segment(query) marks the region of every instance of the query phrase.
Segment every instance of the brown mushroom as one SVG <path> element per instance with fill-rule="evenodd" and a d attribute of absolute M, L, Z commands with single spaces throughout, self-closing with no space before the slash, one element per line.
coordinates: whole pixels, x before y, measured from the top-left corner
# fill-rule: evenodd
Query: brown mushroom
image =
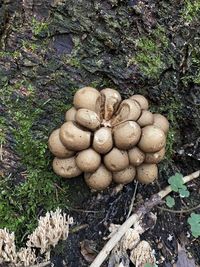
<path fill-rule="evenodd" d="M 145 158 L 145 154 L 137 147 L 133 147 L 132 149 L 128 150 L 128 153 L 130 164 L 134 166 L 139 166 L 142 162 L 143 164 L 143 162 Z"/>
<path fill-rule="evenodd" d="M 67 111 L 65 115 L 65 120 L 68 121 L 75 121 L 75 117 L 77 110 L 73 107 L 72 107 L 68 110 Z"/>
<path fill-rule="evenodd" d="M 142 127 L 149 125 L 152 125 L 154 121 L 154 117 L 152 113 L 150 111 L 146 110 L 142 110 L 142 113 L 140 117 L 137 121 L 138 124 Z"/>
<path fill-rule="evenodd" d="M 97 114 L 93 111 L 87 109 L 81 108 L 83 109 L 79 109 L 76 113 L 76 117 L 75 118 L 77 123 L 91 130 L 93 130 L 97 129 L 100 125 L 100 119 Z"/>
<path fill-rule="evenodd" d="M 93 111 L 97 113 L 98 117 L 100 113 L 101 103 L 101 96 L 99 92 L 95 88 L 89 87 L 83 87 L 76 92 L 74 96 L 73 103 L 76 109 L 83 108 L 85 108 Z"/>
<path fill-rule="evenodd" d="M 100 165 L 101 161 L 101 157 L 96 151 L 91 148 L 84 150 L 78 153 L 77 157 L 76 158 L 76 163 L 79 169 L 83 171 L 84 172 L 93 172 L 97 170 L 97 169 Z"/>
<path fill-rule="evenodd" d="M 111 184 L 112 180 L 112 173 L 106 169 L 104 165 L 102 163 L 97 170 L 93 173 L 85 173 L 84 177 L 85 179 L 86 184 L 92 189 L 97 190 L 102 190 L 106 188 Z"/>
<path fill-rule="evenodd" d="M 139 182 L 144 184 L 148 184 L 152 182 L 156 179 L 157 179 L 158 175 L 158 169 L 156 164 L 154 164 L 142 163 L 141 165 L 137 167 L 136 171 L 137 173 L 136 177 Z"/>
<path fill-rule="evenodd" d="M 153 163 L 157 164 L 158 163 L 164 158 L 165 154 L 165 147 L 164 147 L 159 151 L 151 153 L 146 153 L 145 156 L 145 163 Z"/>
<path fill-rule="evenodd" d="M 155 114 L 153 115 L 154 117 L 154 122 L 153 124 L 163 130 L 163 131 L 166 135 L 169 129 L 169 123 L 167 119 L 167 118 L 160 114 Z"/>
<path fill-rule="evenodd" d="M 113 131 L 114 139 L 116 147 L 120 149 L 129 149 L 139 142 L 139 141 L 141 134 L 141 129 L 140 127 L 136 122 L 132 121 L 127 121 L 116 126 Z"/>
<path fill-rule="evenodd" d="M 56 174 L 64 178 L 70 178 L 75 177 L 81 174 L 82 172 L 77 166 L 76 164 L 75 157 L 73 157 L 62 159 L 55 157 L 53 161 L 53 169 Z"/>
<path fill-rule="evenodd" d="M 114 182 L 121 184 L 127 184 L 133 181 L 135 177 L 136 173 L 136 170 L 134 166 L 129 165 L 129 166 L 121 171 L 115 172 L 113 172 L 113 178 Z"/>
<path fill-rule="evenodd" d="M 139 104 L 135 101 L 130 99 L 127 99 L 122 101 L 116 114 L 113 118 L 111 122 L 112 124 L 112 126 L 114 126 L 120 123 L 131 120 L 134 121 L 136 121 L 139 117 L 141 113 L 141 108 Z"/>
<path fill-rule="evenodd" d="M 141 109 L 146 110 L 149 108 L 149 105 L 147 100 L 143 95 L 137 94 L 132 96 L 129 98 L 135 100 L 140 104 L 141 108 Z"/>
<path fill-rule="evenodd" d="M 73 151 L 68 150 L 62 143 L 59 136 L 60 129 L 55 129 L 51 134 L 48 141 L 48 145 L 49 149 L 56 157 L 61 158 L 68 158 L 74 155 L 75 152 Z"/>
<path fill-rule="evenodd" d="M 129 163 L 128 155 L 126 151 L 124 150 L 120 150 L 116 148 L 113 148 L 109 153 L 104 156 L 104 163 L 108 170 L 113 171 L 120 171 L 128 167 Z"/>
<path fill-rule="evenodd" d="M 110 88 L 104 88 L 106 89 L 101 90 L 102 100 L 104 108 L 104 110 L 102 110 L 103 114 L 103 118 L 107 121 L 111 119 L 113 115 L 116 111 L 121 101 L 121 96 L 118 91 L 115 90 Z"/>
<path fill-rule="evenodd" d="M 163 131 L 159 128 L 153 125 L 149 125 L 151 126 L 147 126 L 142 129 L 142 133 L 141 138 L 138 144 L 138 147 L 144 152 L 156 152 L 162 149 L 165 145 L 166 141 L 166 137 Z"/>
<path fill-rule="evenodd" d="M 87 131 L 84 130 L 79 127 L 74 122 L 70 121 L 63 124 L 60 129 L 60 138 L 62 143 L 69 149 L 74 151 L 78 151 L 86 149 L 90 146 L 91 132 Z"/>
<path fill-rule="evenodd" d="M 93 146 L 94 150 L 101 154 L 104 154 L 108 152 L 112 149 L 113 145 L 112 133 L 110 128 L 104 127 L 103 127 L 99 129 L 94 133 Z"/>

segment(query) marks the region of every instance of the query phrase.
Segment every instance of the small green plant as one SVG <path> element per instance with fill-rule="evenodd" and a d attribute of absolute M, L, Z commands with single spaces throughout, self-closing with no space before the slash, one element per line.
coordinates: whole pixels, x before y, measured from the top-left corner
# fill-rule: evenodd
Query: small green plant
<path fill-rule="evenodd" d="M 194 1 L 189 0 L 185 0 L 185 4 L 184 9 L 182 13 L 182 17 L 186 22 L 190 22 L 198 17 L 198 14 L 200 10 L 200 1 L 198 0 L 192 0 Z"/>
<path fill-rule="evenodd" d="M 175 201 L 173 197 L 169 196 L 167 196 L 166 199 L 166 205 L 170 208 L 171 208 L 175 205 Z"/>
<path fill-rule="evenodd" d="M 189 224 L 191 228 L 192 235 L 196 238 L 200 237 L 200 214 L 192 213 L 191 214 L 187 221 Z"/>

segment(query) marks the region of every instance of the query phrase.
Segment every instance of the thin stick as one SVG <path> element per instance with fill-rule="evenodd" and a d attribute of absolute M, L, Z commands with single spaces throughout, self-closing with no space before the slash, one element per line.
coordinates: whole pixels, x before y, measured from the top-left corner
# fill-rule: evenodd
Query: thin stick
<path fill-rule="evenodd" d="M 192 208 L 185 209 L 181 210 L 176 210 L 160 207 L 157 208 L 163 211 L 172 212 L 170 213 L 175 213 L 179 214 L 180 212 L 180 214 L 184 213 L 188 213 L 199 208 L 200 208 L 200 204 L 198 204 L 198 205 Z"/>
<path fill-rule="evenodd" d="M 34 265 L 28 266 L 31 267 L 44 267 L 50 264 L 52 262 L 48 261 L 46 262 L 45 262 Z"/>
<path fill-rule="evenodd" d="M 136 181 L 135 187 L 133 195 L 129 209 L 128 215 L 127 216 L 127 220 L 130 216 L 131 212 L 132 212 L 134 203 L 137 190 L 138 185 L 138 181 Z"/>
<path fill-rule="evenodd" d="M 90 266 L 91 267 L 100 267 L 101 265 L 110 253 L 112 249 L 113 249 L 123 236 L 129 228 L 130 228 L 155 206 L 159 204 L 163 198 L 169 194 L 172 190 L 170 186 L 169 186 L 159 192 L 160 193 L 155 194 L 146 202 L 138 209 L 136 213 L 132 215 L 120 226 L 116 232 L 106 244 L 97 256 Z M 197 171 L 189 175 L 184 177 L 183 180 L 184 184 L 200 176 L 200 170 Z"/>

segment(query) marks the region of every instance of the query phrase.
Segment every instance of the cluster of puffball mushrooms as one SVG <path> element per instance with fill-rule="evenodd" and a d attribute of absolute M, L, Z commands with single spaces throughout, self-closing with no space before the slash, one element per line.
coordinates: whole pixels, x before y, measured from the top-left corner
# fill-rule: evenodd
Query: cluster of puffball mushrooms
<path fill-rule="evenodd" d="M 53 169 L 56 174 L 65 178 L 71 178 L 80 175 L 83 171 L 86 184 L 92 189 L 97 190 L 102 190 L 108 187 L 112 181 L 119 184 L 125 184 L 129 183 L 135 179 L 144 184 L 148 184 L 154 181 L 158 175 L 158 170 L 157 165 L 163 158 L 165 154 L 166 137 L 169 127 L 169 122 L 163 115 L 157 114 L 152 114 L 148 109 L 149 105 L 147 100 L 143 95 L 136 94 L 123 101 L 118 91 L 108 88 L 99 91 L 91 87 L 85 87 L 80 89 L 75 93 L 73 101 L 73 107 L 66 112 L 65 118 L 66 122 L 58 129 L 54 130 L 49 137 L 48 145 L 50 150 L 55 156 L 53 163 Z"/>

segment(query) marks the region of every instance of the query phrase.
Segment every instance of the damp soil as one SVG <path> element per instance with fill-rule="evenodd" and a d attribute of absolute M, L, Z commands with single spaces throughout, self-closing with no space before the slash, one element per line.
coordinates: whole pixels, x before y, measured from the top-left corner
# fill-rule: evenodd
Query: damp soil
<path fill-rule="evenodd" d="M 152 185 L 138 187 L 133 211 L 153 194 L 166 186 L 168 178 L 176 172 L 186 175 L 200 168 L 200 51 L 199 18 L 198 7 L 194 11 L 189 5 L 190 1 L 176 0 L 163 1 L 139 0 L 122 1 L 118 0 L 84 0 L 76 1 L 68 0 L 20 1 L 0 0 L 0 85 L 2 89 L 0 98 L 1 132 L 6 128 L 5 141 L 2 147 L 3 155 L 0 169 L 2 177 L 9 174 L 15 185 L 23 183 L 27 167 L 15 149 L 16 141 L 10 128 L 18 128 L 12 121 L 12 115 L 16 110 L 11 110 L 8 101 L 18 103 L 22 108 L 29 103 L 32 110 L 42 106 L 42 111 L 32 128 L 32 134 L 40 138 L 40 133 L 45 132 L 48 139 L 48 134 L 63 122 L 65 110 L 70 107 L 74 93 L 79 88 L 88 85 L 101 89 L 107 87 L 115 88 L 125 97 L 138 93 L 144 94 L 149 100 L 152 110 L 167 116 L 170 122 L 171 130 L 168 140 L 167 158 L 159 165 L 159 180 Z M 122 224 L 125 220 L 135 188 L 135 182 L 125 186 L 120 192 L 115 193 L 115 184 L 103 193 L 90 192 L 84 183 L 82 176 L 65 182 L 70 187 L 66 210 L 74 219 L 74 229 L 66 242 L 62 242 L 52 251 L 52 262 L 57 266 L 77 267 L 90 265 L 81 253 L 81 242 L 93 242 L 96 254 L 103 246 L 105 242 L 103 238 L 108 235 L 108 227 L 110 223 Z M 142 239 L 148 240 L 151 244 L 160 267 L 171 266 L 177 259 L 177 248 L 183 234 L 186 240 L 185 246 L 190 256 L 194 258 L 196 264 L 200 264 L 200 239 L 192 237 L 187 220 L 189 213 L 174 213 L 163 210 L 164 204 L 154 208 L 152 212 L 157 215 L 157 221 L 155 226 L 142 235 Z M 182 200 L 174 193 L 176 204 L 172 209 L 177 210 L 192 208 L 200 203 L 200 179 L 187 184 L 191 196 Z M 57 176 L 58 185 L 63 185 Z M 48 168 L 51 170 L 51 161 Z M 31 95 L 35 95 L 32 101 Z M 200 209 L 194 211 L 199 213 Z"/>

